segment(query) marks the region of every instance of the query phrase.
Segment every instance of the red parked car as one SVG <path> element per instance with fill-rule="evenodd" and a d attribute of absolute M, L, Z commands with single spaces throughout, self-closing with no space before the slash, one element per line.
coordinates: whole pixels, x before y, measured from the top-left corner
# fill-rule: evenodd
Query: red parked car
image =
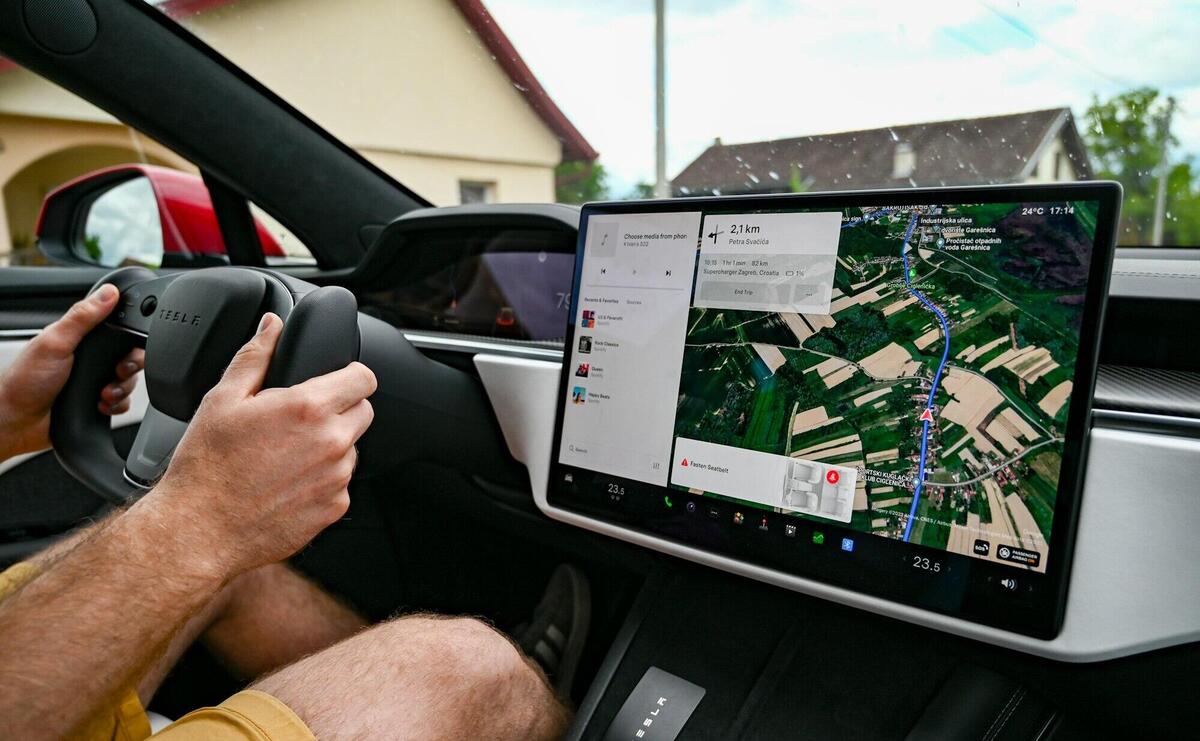
<path fill-rule="evenodd" d="M 74 179 L 51 191 L 44 199 L 36 227 L 40 247 L 46 255 L 61 262 L 84 262 L 110 267 L 126 265 L 173 267 L 228 264 L 226 247 L 208 187 L 200 176 L 169 168 L 135 163 L 99 169 Z M 264 258 L 270 264 L 278 264 L 290 258 L 278 240 L 259 218 L 253 220 Z M 66 233 L 79 234 L 74 229 L 83 229 L 82 239 L 69 244 L 58 237 L 64 231 L 47 227 L 57 219 L 75 213 L 86 213 L 81 224 L 73 225 Z"/>

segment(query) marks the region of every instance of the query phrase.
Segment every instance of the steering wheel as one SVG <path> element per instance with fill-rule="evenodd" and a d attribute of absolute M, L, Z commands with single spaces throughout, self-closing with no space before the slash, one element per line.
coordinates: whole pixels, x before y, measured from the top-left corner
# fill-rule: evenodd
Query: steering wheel
<path fill-rule="evenodd" d="M 427 459 L 471 468 L 493 464 L 503 453 L 492 430 L 474 430 L 492 414 L 475 378 L 430 359 L 411 346 L 397 328 L 358 312 L 355 296 L 343 287 L 320 287 L 271 270 L 220 266 L 160 276 L 144 268 L 126 267 L 103 276 L 90 291 L 110 282 L 120 290 L 120 300 L 108 319 L 80 342 L 68 381 L 51 410 L 50 438 L 57 458 L 68 472 L 105 499 L 120 504 L 146 491 L 161 477 L 202 398 L 218 381 L 237 350 L 253 335 L 262 316 L 271 311 L 284 319 L 284 326 L 263 387 L 290 386 L 360 360 L 375 372 L 380 386 L 371 399 L 376 413 L 371 429 L 360 439 L 358 476 L 369 475 L 408 460 Z M 128 455 L 123 460 L 113 445 L 109 418 L 100 413 L 95 402 L 117 363 L 134 347 L 145 347 L 145 383 L 150 403 Z M 464 445 L 477 448 L 464 457 Z"/>

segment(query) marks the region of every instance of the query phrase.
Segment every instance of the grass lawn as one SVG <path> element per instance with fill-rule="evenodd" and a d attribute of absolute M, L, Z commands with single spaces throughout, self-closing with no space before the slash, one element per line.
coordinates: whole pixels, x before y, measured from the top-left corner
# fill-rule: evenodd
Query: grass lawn
<path fill-rule="evenodd" d="M 784 430 L 787 425 L 790 405 L 786 400 L 779 399 L 776 388 L 776 379 L 772 376 L 761 382 L 755 394 L 755 398 L 744 438 L 745 447 L 755 450 L 783 454 Z"/>

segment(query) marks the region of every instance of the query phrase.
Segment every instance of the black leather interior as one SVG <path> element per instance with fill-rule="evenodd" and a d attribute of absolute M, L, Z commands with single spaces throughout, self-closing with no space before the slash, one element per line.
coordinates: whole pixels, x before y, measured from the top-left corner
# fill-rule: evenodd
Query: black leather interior
<path fill-rule="evenodd" d="M 978 739 L 982 741 L 1041 740 L 1050 738 L 1057 722 L 1057 713 L 1048 702 L 1019 683 L 979 666 L 964 664 L 957 667 L 943 684 L 907 737 L 906 741 L 946 741 L 952 739 Z"/>
<path fill-rule="evenodd" d="M 682 740 L 835 739 L 845 741 L 889 739 L 911 741 L 1007 741 L 1013 739 L 1067 741 L 1101 738 L 1188 738 L 1174 713 L 1194 693 L 1185 677 L 1196 650 L 1185 646 L 1140 657 L 1088 664 L 1073 664 L 1037 659 L 813 598 L 767 587 L 745 579 L 665 559 L 646 581 L 579 708 L 576 724 L 566 737 L 572 741 L 602 740 L 623 703 L 651 665 L 704 688 L 705 694 L 678 737 Z"/>

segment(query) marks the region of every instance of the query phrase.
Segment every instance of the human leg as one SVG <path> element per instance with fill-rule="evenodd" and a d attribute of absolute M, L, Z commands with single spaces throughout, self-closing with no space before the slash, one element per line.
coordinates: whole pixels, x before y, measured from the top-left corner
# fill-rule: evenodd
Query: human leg
<path fill-rule="evenodd" d="M 199 638 L 207 645 L 217 659 L 239 679 L 253 679 L 348 637 L 364 627 L 367 623 L 350 608 L 286 564 L 278 562 L 245 573 L 234 579 L 203 609 L 182 626 L 138 683 L 137 692 L 144 706 L 148 703 L 180 656 Z M 120 509 L 91 524 L 79 528 L 29 559 L 38 572 L 44 571 L 120 514 Z"/>
<path fill-rule="evenodd" d="M 180 656 L 199 638 L 219 661 L 241 680 L 254 678 L 346 638 L 365 626 L 365 621 L 351 609 L 286 564 L 272 564 L 245 573 L 230 582 L 206 608 L 191 619 L 177 632 L 163 653 L 138 684 L 138 694 L 144 704 L 148 703 Z"/>
<path fill-rule="evenodd" d="M 565 731 L 570 715 L 549 687 L 540 669 L 523 655 L 509 639 L 479 620 L 422 614 L 404 617 L 373 627 L 257 681 L 251 688 L 270 694 L 290 707 L 319 738 L 524 739 L 557 738 Z"/>

